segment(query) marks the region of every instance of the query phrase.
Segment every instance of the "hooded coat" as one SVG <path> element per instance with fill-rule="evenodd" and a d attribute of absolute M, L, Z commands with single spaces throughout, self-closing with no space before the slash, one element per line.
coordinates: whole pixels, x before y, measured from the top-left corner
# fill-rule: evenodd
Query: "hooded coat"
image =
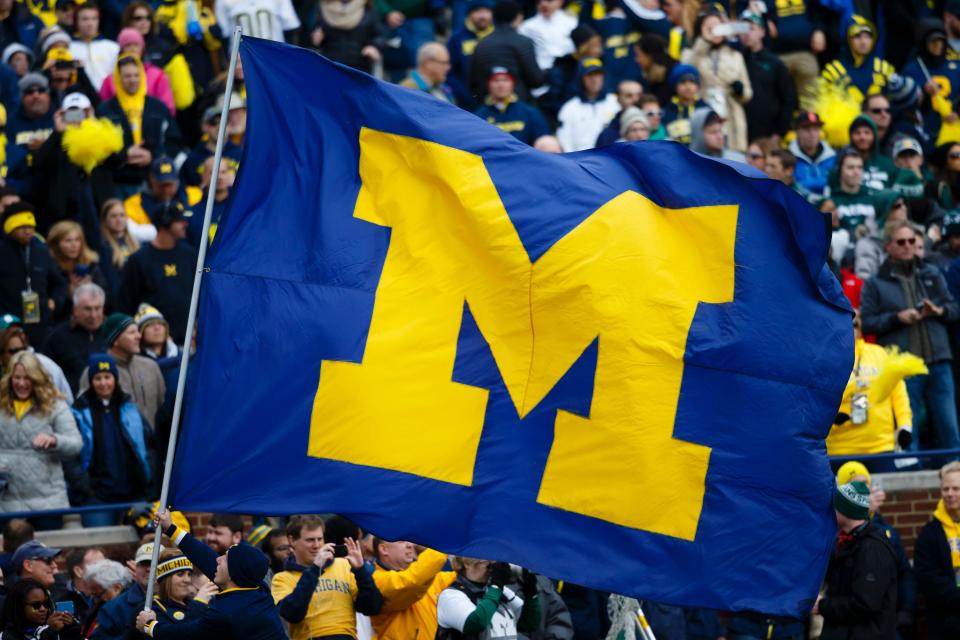
<path fill-rule="evenodd" d="M 913 79 L 917 86 L 922 89 L 931 80 L 939 86 L 939 93 L 949 104 L 953 104 L 960 95 L 960 63 L 955 60 L 948 60 L 949 45 L 945 42 L 943 54 L 935 57 L 927 48 L 927 40 L 938 33 L 944 33 L 943 21 L 936 18 L 926 18 L 919 21 L 917 28 L 916 55 L 903 69 L 903 74 Z M 932 140 L 937 140 L 942 123 L 942 115 L 934 106 L 931 95 L 923 89 L 920 108 L 923 119 L 924 130 L 929 134 Z"/>
<path fill-rule="evenodd" d="M 892 159 L 881 152 L 878 130 L 875 123 L 868 115 L 860 115 L 855 118 L 848 129 L 852 137 L 853 130 L 866 125 L 873 131 L 874 137 L 873 148 L 870 155 L 865 161 L 862 181 L 863 185 L 876 189 L 887 189 L 891 187 L 899 171 Z"/>
<path fill-rule="evenodd" d="M 746 158 L 742 153 L 725 148 L 718 154 L 710 152 L 706 147 L 703 132 L 707 118 L 713 112 L 709 107 L 704 107 L 696 110 L 690 121 L 691 130 L 690 137 L 691 135 L 690 149 L 696 152 L 706 156 L 741 162 L 745 162 Z"/>
<path fill-rule="evenodd" d="M 729 149 L 744 153 L 748 146 L 747 120 L 743 106 L 753 98 L 753 90 L 743 56 L 740 52 L 724 44 L 713 46 L 702 38 L 698 38 L 693 47 L 683 52 L 681 61 L 696 67 L 700 74 L 701 97 L 726 119 L 726 130 Z M 740 92 L 733 91 L 735 86 L 742 87 Z"/>
<path fill-rule="evenodd" d="M 859 15 L 852 15 L 853 19 L 847 30 L 846 45 L 838 59 L 827 64 L 822 71 L 822 78 L 831 83 L 842 86 L 858 104 L 866 95 L 880 94 L 895 70 L 891 64 L 876 54 L 876 39 L 877 29 L 870 21 Z M 852 41 L 857 32 L 865 27 L 871 28 L 874 35 L 874 47 L 866 56 L 859 56 L 853 52 Z"/>

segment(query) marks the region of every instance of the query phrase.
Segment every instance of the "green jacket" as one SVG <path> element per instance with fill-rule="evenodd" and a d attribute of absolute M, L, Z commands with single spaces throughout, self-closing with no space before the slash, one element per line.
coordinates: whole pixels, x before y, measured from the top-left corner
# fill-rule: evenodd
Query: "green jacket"
<path fill-rule="evenodd" d="M 858 226 L 865 225 L 870 235 L 877 235 L 888 213 L 891 206 L 900 195 L 892 190 L 877 190 L 862 185 L 856 194 L 852 194 L 839 190 L 832 192 L 829 196 L 836 205 L 841 228 L 850 232 L 851 237 L 855 237 Z"/>

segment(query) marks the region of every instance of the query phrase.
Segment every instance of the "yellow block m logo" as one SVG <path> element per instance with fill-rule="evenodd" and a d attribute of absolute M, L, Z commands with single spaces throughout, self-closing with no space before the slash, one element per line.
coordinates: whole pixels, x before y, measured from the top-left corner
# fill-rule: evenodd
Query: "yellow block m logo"
<path fill-rule="evenodd" d="M 592 342 L 600 338 L 589 419 L 558 410 L 553 441 L 536 500 L 543 504 L 630 527 L 690 540 L 695 537 L 711 450 L 673 437 L 688 331 L 699 303 L 723 303 L 733 301 L 736 205 L 667 210 L 631 191 L 611 199 L 531 263 L 480 156 L 434 143 L 365 129 L 360 133 L 362 186 L 353 216 L 393 229 L 361 363 L 323 361 L 313 409 L 308 452 L 311 456 L 403 472 L 449 483 L 471 486 L 489 391 L 451 380 L 464 304 L 468 305 L 492 353 L 519 418 L 532 412 Z"/>

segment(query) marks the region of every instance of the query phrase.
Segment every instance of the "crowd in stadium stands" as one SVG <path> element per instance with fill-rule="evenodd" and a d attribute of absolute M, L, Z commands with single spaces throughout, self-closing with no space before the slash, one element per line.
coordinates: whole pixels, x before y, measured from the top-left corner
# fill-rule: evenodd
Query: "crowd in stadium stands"
<path fill-rule="evenodd" d="M 37 511 L 156 500 L 170 428 L 179 362 L 199 347 L 185 329 L 198 246 L 213 239 L 240 165 L 247 116 L 242 64 L 231 92 L 225 92 L 228 38 L 238 24 L 246 35 L 300 44 L 339 62 L 455 105 L 543 152 L 575 152 L 625 141 L 672 140 L 708 157 L 742 163 L 787 185 L 833 224 L 828 261 L 855 308 L 856 362 L 826 448 L 842 456 L 960 448 L 955 366 L 960 334 L 960 0 L 418 0 L 0 0 L 0 513 L 38 513 L 5 521 L 1 638 L 247 637 L 252 638 L 569 638 L 638 637 L 635 602 L 498 563 L 448 556 L 406 542 L 377 539 L 340 517 L 296 516 L 277 529 L 261 524 L 247 533 L 239 516 L 214 516 L 203 541 L 192 538 L 187 521 L 161 514 L 162 550 L 155 613 L 141 616 L 153 538 L 149 516 L 134 518 L 144 537 L 136 554 L 109 560 L 98 547 L 61 552 L 32 541 L 33 531 L 61 528 L 62 517 Z M 960 638 L 960 467 L 949 452 L 935 459 L 874 458 L 840 467 L 835 501 L 841 532 L 823 595 L 807 621 L 642 604 L 659 638 L 884 638 L 911 638 L 916 594 L 923 595 L 929 638 Z M 871 473 L 943 465 L 942 500 L 917 542 L 912 566 L 882 512 L 883 490 L 869 488 Z M 92 528 L 126 521 L 123 512 L 84 510 L 82 524 Z M 213 158 L 223 107 L 227 107 L 223 162 L 214 176 Z M 210 237 L 201 234 L 210 183 L 214 183 Z"/>

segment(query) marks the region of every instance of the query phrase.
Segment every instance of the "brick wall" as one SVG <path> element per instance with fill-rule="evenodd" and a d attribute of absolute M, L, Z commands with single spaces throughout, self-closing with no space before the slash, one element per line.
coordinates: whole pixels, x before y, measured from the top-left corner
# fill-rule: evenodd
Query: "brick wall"
<path fill-rule="evenodd" d="M 939 499 L 939 480 L 935 471 L 923 471 L 906 473 L 875 475 L 874 478 L 881 481 L 887 496 L 885 504 L 881 507 L 880 511 L 886 520 L 893 525 L 901 536 L 908 556 L 912 559 L 914 543 L 921 528 L 930 520 Z"/>

